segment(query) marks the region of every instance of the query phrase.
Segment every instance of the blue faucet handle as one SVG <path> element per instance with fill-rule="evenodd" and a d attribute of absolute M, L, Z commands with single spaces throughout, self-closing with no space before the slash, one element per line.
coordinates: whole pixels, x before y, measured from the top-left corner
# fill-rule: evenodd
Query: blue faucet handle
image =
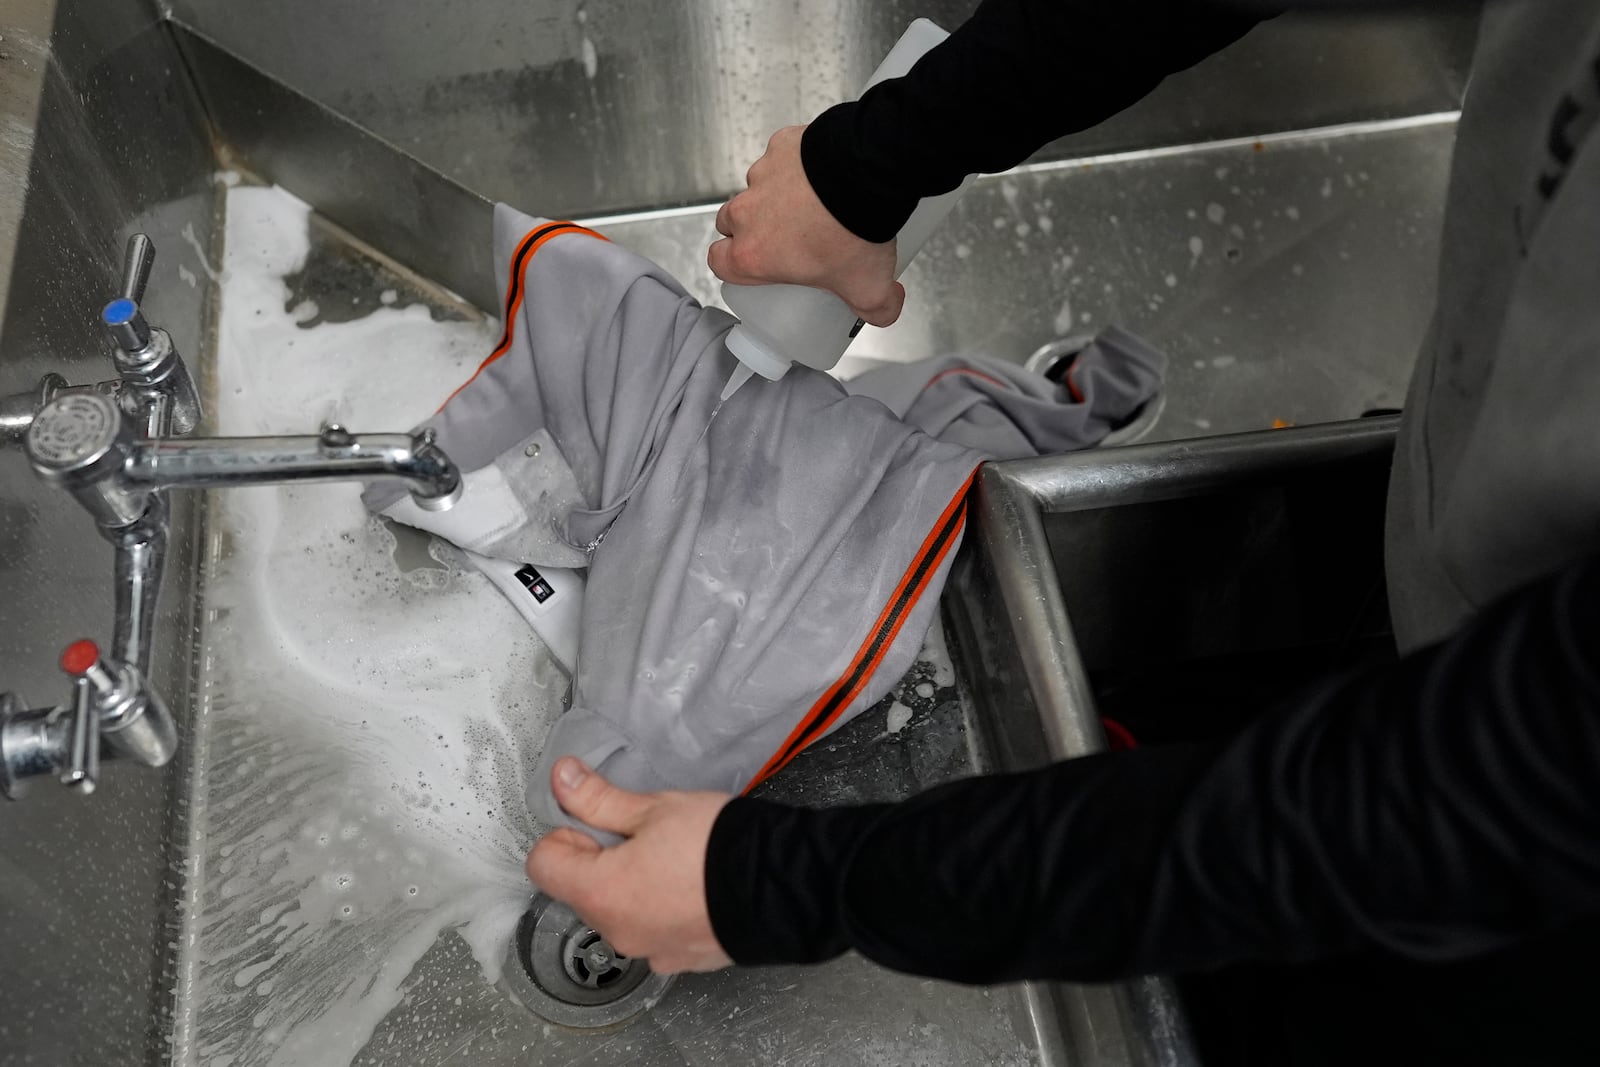
<path fill-rule="evenodd" d="M 129 297 L 121 297 L 108 303 L 102 310 L 102 321 L 119 347 L 128 352 L 137 352 L 146 347 L 150 340 L 150 329 L 137 302 Z"/>

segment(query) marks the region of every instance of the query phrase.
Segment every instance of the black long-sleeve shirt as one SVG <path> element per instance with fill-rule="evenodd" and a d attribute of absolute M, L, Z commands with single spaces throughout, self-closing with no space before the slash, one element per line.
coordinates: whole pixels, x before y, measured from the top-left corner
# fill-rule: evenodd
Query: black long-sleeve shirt
<path fill-rule="evenodd" d="M 839 222 L 866 241 L 892 240 L 921 198 L 953 190 L 969 174 L 1007 170 L 1053 139 L 1094 126 L 1142 98 L 1169 74 L 1185 69 L 1242 36 L 1267 12 L 1212 0 L 987 0 L 949 39 L 920 60 L 905 77 L 879 84 L 857 100 L 832 107 L 813 120 L 802 139 L 802 162 L 813 190 Z"/>
<path fill-rule="evenodd" d="M 817 962 L 852 948 L 892 968 L 972 983 L 1041 977 L 1086 980 L 1208 968 L 1240 960 L 1298 961 L 1366 948 L 1422 960 L 1466 957 L 1600 911 L 1600 554 L 1487 609 L 1453 639 L 1372 671 L 1328 682 L 1222 744 L 1161 747 L 1089 756 L 1031 772 L 958 781 L 902 803 L 808 811 L 745 797 L 731 801 L 713 826 L 706 865 L 707 897 L 717 938 L 738 963 Z"/>

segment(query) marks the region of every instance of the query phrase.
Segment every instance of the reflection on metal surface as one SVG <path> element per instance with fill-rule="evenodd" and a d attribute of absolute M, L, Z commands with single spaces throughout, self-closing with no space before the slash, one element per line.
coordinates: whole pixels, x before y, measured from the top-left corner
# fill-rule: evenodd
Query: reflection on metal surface
<path fill-rule="evenodd" d="M 35 140 L 35 131 L 49 55 L 48 40 L 55 13 L 56 0 L 13 0 L 0 21 L 0 34 L 7 38 L 0 48 L 7 55 L 0 62 L 0 308 L 4 305 L 11 276 Z"/>
<path fill-rule="evenodd" d="M 776 128 L 804 121 L 855 92 L 911 19 L 926 16 L 949 30 L 966 20 L 975 0 L 714 0 L 676 5 L 646 0 L 531 0 L 349 0 L 336 4 L 297 0 L 262 6 L 230 0 L 175 0 L 175 17 L 261 68 L 480 193 L 526 210 L 562 216 L 708 201 L 733 192 Z M 1047 147 L 1042 158 L 1057 158 L 1449 109 L 1458 105 L 1475 28 L 1472 11 L 1350 16 L 1295 15 L 1272 20 L 1217 57 L 1169 78 L 1151 97 L 1100 126 Z"/>
<path fill-rule="evenodd" d="M 463 185 L 422 163 L 405 151 L 221 49 L 204 36 L 174 26 L 173 33 L 196 80 L 227 161 L 289 189 L 360 240 L 491 314 L 499 313 L 491 245 L 492 204 L 476 186 Z"/>

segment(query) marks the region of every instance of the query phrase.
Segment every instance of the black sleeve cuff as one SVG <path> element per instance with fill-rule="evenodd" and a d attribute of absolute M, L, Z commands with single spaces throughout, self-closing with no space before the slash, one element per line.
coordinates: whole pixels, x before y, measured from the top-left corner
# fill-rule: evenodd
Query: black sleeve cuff
<path fill-rule="evenodd" d="M 867 175 L 852 145 L 859 143 L 860 134 L 854 129 L 857 105 L 851 102 L 836 105 L 821 114 L 807 128 L 801 140 L 801 159 L 807 178 L 820 201 L 839 223 L 863 240 L 882 244 L 894 239 L 918 204 L 919 198 L 915 193 L 874 183 Z"/>
<path fill-rule="evenodd" d="M 758 799 L 735 798 L 724 807 L 714 824 L 708 841 L 704 881 L 713 932 L 728 955 L 739 965 L 822 962 L 848 949 L 839 917 L 837 886 L 860 838 L 889 805 L 871 805 L 825 810 L 800 809 Z"/>
<path fill-rule="evenodd" d="M 902 804 L 875 822 L 860 844 L 839 891 L 839 922 L 852 946 L 884 966 L 951 981 L 991 983 L 1062 974 L 1085 980 L 1104 980 L 1130 973 L 1130 949 L 1138 943 L 1152 878 L 1173 813 L 1196 778 L 1214 758 L 1213 746 L 1189 745 L 1075 758 L 1035 772 L 974 778 L 943 786 Z"/>

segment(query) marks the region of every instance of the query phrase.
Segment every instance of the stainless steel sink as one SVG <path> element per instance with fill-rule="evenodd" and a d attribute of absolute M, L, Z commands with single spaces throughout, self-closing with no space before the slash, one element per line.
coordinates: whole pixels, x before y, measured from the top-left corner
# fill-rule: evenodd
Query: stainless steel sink
<path fill-rule="evenodd" d="M 1142 572 L 1135 556 L 1107 548 L 1143 521 L 1092 518 L 1209 486 L 1288 485 L 1332 464 L 1378 459 L 1389 429 L 1373 422 L 1195 443 L 1190 438 L 1288 423 L 1308 426 L 1400 404 L 1411 355 L 1424 330 L 1467 24 L 1411 19 L 1396 38 L 1365 28 L 1289 23 L 1217 62 L 1212 124 L 1190 78 L 1138 112 L 1008 175 L 981 181 L 915 268 L 905 323 L 863 338 L 857 354 L 902 360 L 962 349 L 1023 362 L 1036 348 L 1111 321 L 1140 330 L 1174 357 L 1167 403 L 1140 447 L 994 467 L 983 474 L 971 536 L 945 607 L 963 649 L 952 679 L 932 652 L 887 704 L 867 713 L 769 784 L 770 796 L 812 804 L 892 799 L 965 774 L 1071 755 L 1097 744 L 1093 701 L 1114 700 L 1118 641 L 1138 633 L 1177 663 L 1194 628 L 1139 626 L 1177 610 L 1119 611 L 1117 594 Z M 100 0 L 19 0 L 0 15 L 0 395 L 26 389 L 46 370 L 83 383 L 105 377 L 104 342 L 93 325 L 130 231 L 148 231 L 161 249 L 146 306 L 215 389 L 224 168 L 283 185 L 315 207 L 313 254 L 291 288 L 327 321 L 415 303 L 439 319 L 483 324 L 496 309 L 486 194 L 515 195 L 521 209 L 580 215 L 715 298 L 702 258 L 715 205 L 764 131 L 817 93 L 836 95 L 893 27 L 861 12 L 850 57 L 817 73 L 823 19 L 731 2 L 708 24 L 677 12 L 613 56 L 603 34 L 623 35 L 627 0 L 536 13 L 536 25 L 572 22 L 560 56 L 519 59 L 481 82 L 457 70 L 392 101 L 285 78 L 306 65 L 333 76 L 344 48 L 313 3 L 281 21 L 323 36 L 293 63 L 219 0 L 113 5 Z M 176 521 L 155 672 L 183 722 L 180 760 L 161 773 L 109 764 L 101 790 L 88 800 L 43 789 L 0 813 L 0 1063 L 273 1063 L 272 1043 L 252 1042 L 249 967 L 201 967 L 214 900 L 250 851 L 251 817 L 225 806 L 237 775 L 275 766 L 272 729 L 247 738 L 242 715 L 213 714 L 219 645 L 201 565 L 226 553 L 225 527 L 196 495 Z M 419 947 L 396 1003 L 348 1056 L 327 1048 L 294 1062 L 413 1063 L 1191 1063 L 1194 1053 L 1178 999 L 1162 980 L 1109 987 L 962 988 L 889 973 L 852 955 L 815 969 L 775 968 L 685 978 L 624 1028 L 590 1033 L 547 1024 L 485 978 L 466 941 L 449 935 Z M 74 637 L 103 637 L 110 615 L 109 554 L 73 502 L 38 486 L 17 452 L 0 449 L 0 685 L 40 702 L 57 697 L 56 653 Z M 754 14 L 762 42 L 794 51 L 793 85 L 744 104 L 719 80 L 680 115 L 683 155 L 651 175 L 665 143 L 660 126 L 683 54 L 712 81 L 735 76 L 715 61 Z M 478 50 L 421 24 L 434 16 L 517 20 L 526 5 L 386 5 L 384 39 L 433 41 L 456 62 Z M 1338 68 L 1339 97 L 1265 99 L 1247 81 L 1264 64 L 1281 87 L 1322 58 Z M 473 128 L 514 134 L 475 162 L 443 116 L 468 82 Z M 604 133 L 596 152 L 530 138 L 537 123 Z M 1419 45 L 1385 52 L 1385 77 L 1368 79 L 1348 57 L 1400 38 Z M 702 145 L 696 114 L 737 112 L 728 138 Z M 330 746 L 309 782 L 337 788 L 340 750 Z M 489 88 L 520 63 L 534 71 L 497 103 Z M 1101 568 L 1054 568 L 1068 551 L 1102 558 Z M 598 79 L 585 70 L 588 35 L 600 35 Z M 946 22 L 965 13 L 960 0 L 937 0 Z M 619 56 L 641 65 L 630 90 Z M 395 550 L 426 562 L 425 544 Z"/>
<path fill-rule="evenodd" d="M 1397 418 L 1385 417 L 1314 426 L 1127 447 L 989 465 L 981 472 L 974 504 L 978 535 L 959 559 L 946 597 L 966 680 L 979 715 L 982 763 L 996 769 L 1023 770 L 1105 749 L 1102 713 L 1158 714 L 1143 738 L 1156 741 L 1214 736 L 1240 723 L 1184 721 L 1183 708 L 1198 718 L 1205 702 L 1262 708 L 1321 671 L 1389 650 L 1382 567 L 1383 507 Z M 1111 1046 L 1102 1033 L 1124 1038 L 1130 1063 L 1186 1063 L 1198 1060 L 1181 1001 L 1168 982 L 1147 978 L 1118 987 L 1057 987 L 1049 992 L 1068 1020 L 1097 1020 L 1065 1028 L 1071 1051 L 1097 1063 Z M 1297 677 L 1283 669 L 1286 661 L 1302 666 Z"/>

